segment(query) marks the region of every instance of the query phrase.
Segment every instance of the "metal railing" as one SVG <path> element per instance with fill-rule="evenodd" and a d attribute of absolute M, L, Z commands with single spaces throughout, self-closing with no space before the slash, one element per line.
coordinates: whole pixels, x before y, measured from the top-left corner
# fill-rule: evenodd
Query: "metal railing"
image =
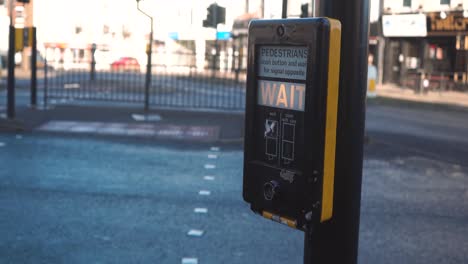
<path fill-rule="evenodd" d="M 468 84 L 467 73 L 459 72 L 428 72 L 418 71 L 416 72 L 410 72 L 406 74 L 402 80 L 402 86 L 410 88 L 415 90 L 415 92 L 424 93 L 430 91 L 436 91 L 440 92 L 449 91 L 457 91 L 468 92 Z"/>
<path fill-rule="evenodd" d="M 235 58 L 226 56 L 214 56 L 206 53 L 202 59 L 195 54 L 173 53 L 153 54 L 153 64 L 151 68 L 151 81 L 148 94 L 149 98 L 145 98 L 145 83 L 146 65 L 138 63 L 134 60 L 124 61 L 119 64 L 104 64 L 97 62 L 93 65 L 86 62 L 66 64 L 54 62 L 48 62 L 49 68 L 45 77 L 46 100 L 51 99 L 63 99 L 143 103 L 148 100 L 151 108 L 204 109 L 243 110 L 245 103 L 245 71 L 231 67 Z"/>

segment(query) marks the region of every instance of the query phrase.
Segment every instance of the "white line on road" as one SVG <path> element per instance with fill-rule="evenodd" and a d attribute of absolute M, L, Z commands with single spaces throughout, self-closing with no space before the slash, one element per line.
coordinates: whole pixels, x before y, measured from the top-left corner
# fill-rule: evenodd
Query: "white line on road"
<path fill-rule="evenodd" d="M 204 214 L 208 213 L 208 208 L 198 207 L 194 209 L 193 208 L 193 212 L 197 214 Z"/>
<path fill-rule="evenodd" d="M 199 193 L 199 195 L 206 196 L 212 195 L 211 194 L 211 192 L 207 190 L 200 190 Z"/>
<path fill-rule="evenodd" d="M 66 83 L 68 84 L 64 84 L 64 89 L 78 89 L 80 88 L 80 84 L 78 83 Z"/>
<path fill-rule="evenodd" d="M 214 181 L 215 179 L 215 177 L 213 176 L 204 176 L 203 179 L 209 181 Z"/>
<path fill-rule="evenodd" d="M 210 159 L 216 159 L 219 157 L 217 155 L 213 154 L 209 154 L 208 157 Z"/>
<path fill-rule="evenodd" d="M 4 142 L 0 142 L 0 147 L 4 147 L 6 144 Z"/>
<path fill-rule="evenodd" d="M 211 147 L 210 150 L 212 151 L 216 151 L 216 152 L 220 150 L 220 148 L 218 147 Z"/>
<path fill-rule="evenodd" d="M 132 118 L 136 121 L 161 121 L 162 119 L 162 117 L 160 115 L 156 114 L 131 114 Z"/>
<path fill-rule="evenodd" d="M 112 239 L 108 236 L 106 236 L 94 235 L 95 238 L 98 239 L 105 241 L 109 241 Z"/>
<path fill-rule="evenodd" d="M 209 211 L 208 210 L 207 208 L 195 208 L 194 211 L 194 213 L 205 214 Z"/>
<path fill-rule="evenodd" d="M 206 169 L 214 169 L 217 167 L 213 164 L 205 164 L 204 167 Z"/>
<path fill-rule="evenodd" d="M 16 135 L 16 139 L 22 139 L 24 137 L 21 135 Z"/>
<path fill-rule="evenodd" d="M 199 237 L 203 236 L 204 232 L 203 230 L 193 229 L 192 229 L 188 231 L 187 235 L 190 236 Z"/>
<path fill-rule="evenodd" d="M 185 264 L 198 264 L 198 259 L 196 258 L 182 258 L 182 262 L 180 263 Z"/>

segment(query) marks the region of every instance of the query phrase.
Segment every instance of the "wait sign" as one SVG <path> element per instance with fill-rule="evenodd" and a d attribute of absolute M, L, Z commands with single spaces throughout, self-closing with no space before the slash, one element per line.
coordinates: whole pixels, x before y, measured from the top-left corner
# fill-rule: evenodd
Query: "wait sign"
<path fill-rule="evenodd" d="M 258 80 L 258 91 L 257 102 L 259 105 L 299 111 L 304 111 L 305 99 L 305 84 L 285 82 L 270 81 L 264 80 Z"/>

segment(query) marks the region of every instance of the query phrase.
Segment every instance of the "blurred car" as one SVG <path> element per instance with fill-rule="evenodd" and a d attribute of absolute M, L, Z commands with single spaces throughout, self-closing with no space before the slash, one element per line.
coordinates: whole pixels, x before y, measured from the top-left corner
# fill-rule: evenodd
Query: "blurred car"
<path fill-rule="evenodd" d="M 137 59 L 132 57 L 122 57 L 112 63 L 111 64 L 111 70 L 116 71 L 125 71 L 140 72 L 140 65 Z"/>

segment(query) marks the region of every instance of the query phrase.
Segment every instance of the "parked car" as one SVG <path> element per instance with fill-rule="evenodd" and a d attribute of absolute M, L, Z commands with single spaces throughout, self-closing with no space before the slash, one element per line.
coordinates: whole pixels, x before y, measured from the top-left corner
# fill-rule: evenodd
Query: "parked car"
<path fill-rule="evenodd" d="M 115 61 L 111 64 L 111 70 L 116 71 L 123 71 L 140 72 L 140 65 L 137 59 L 136 59 L 132 57 L 121 57 L 121 58 Z"/>

